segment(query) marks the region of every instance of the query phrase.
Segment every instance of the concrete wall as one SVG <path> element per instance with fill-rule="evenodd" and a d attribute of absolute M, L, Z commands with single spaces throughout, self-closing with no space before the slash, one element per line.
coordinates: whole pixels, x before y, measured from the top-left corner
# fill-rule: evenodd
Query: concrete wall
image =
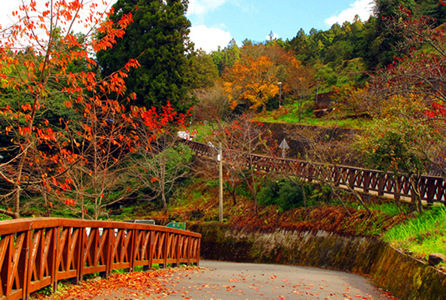
<path fill-rule="evenodd" d="M 446 299 L 446 275 L 421 262 L 414 259 L 392 248 L 382 241 L 361 237 L 347 237 L 322 231 L 316 232 L 302 232 L 279 230 L 268 232 L 262 232 L 250 230 L 235 230 L 225 225 L 207 223 L 200 225 L 189 225 L 187 229 L 202 233 L 201 256 L 205 259 L 224 260 L 241 262 L 274 263 L 315 267 L 352 272 L 365 275 L 370 275 L 378 286 L 390 292 L 395 296 L 401 299 Z"/>

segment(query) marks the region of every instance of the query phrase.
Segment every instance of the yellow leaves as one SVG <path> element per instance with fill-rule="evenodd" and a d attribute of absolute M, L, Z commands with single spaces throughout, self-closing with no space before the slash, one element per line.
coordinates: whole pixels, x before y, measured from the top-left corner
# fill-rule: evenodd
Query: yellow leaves
<path fill-rule="evenodd" d="M 263 56 L 256 58 L 244 55 L 224 76 L 224 89 L 230 98 L 231 106 L 234 109 L 240 101 L 247 100 L 251 105 L 250 109 L 256 109 L 259 107 L 264 106 L 269 99 L 278 93 L 277 80 L 277 68 L 269 57 Z"/>

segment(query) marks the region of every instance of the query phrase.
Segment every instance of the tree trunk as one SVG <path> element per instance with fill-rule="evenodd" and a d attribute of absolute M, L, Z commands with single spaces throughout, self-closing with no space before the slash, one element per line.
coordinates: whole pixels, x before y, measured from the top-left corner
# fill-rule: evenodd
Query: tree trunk
<path fill-rule="evenodd" d="M 234 207 L 237 203 L 236 198 L 235 187 L 234 189 L 231 193 L 231 194 L 233 201 L 233 202 Z"/>
<path fill-rule="evenodd" d="M 255 206 L 254 208 L 255 212 L 255 215 L 257 215 L 258 211 L 258 201 L 256 193 L 257 191 L 257 187 L 254 173 L 251 174 L 252 178 L 252 186 L 251 190 L 253 194 Z"/>
<path fill-rule="evenodd" d="M 167 202 L 164 191 L 162 191 L 161 195 L 162 193 L 163 208 L 163 212 L 166 213 L 167 211 Z"/>
<path fill-rule="evenodd" d="M 19 163 L 18 167 L 18 171 L 17 180 L 14 184 L 14 189 L 16 190 L 14 200 L 14 211 L 13 209 L 14 214 L 13 218 L 19 218 L 20 214 L 20 205 L 21 187 L 22 175 L 24 164 L 28 154 L 28 146 L 26 146 Z"/>

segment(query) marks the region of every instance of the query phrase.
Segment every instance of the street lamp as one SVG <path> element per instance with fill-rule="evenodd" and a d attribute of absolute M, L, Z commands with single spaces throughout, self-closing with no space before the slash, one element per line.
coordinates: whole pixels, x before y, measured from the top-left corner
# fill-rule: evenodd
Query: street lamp
<path fill-rule="evenodd" d="M 280 89 L 279 98 L 279 109 L 281 106 L 280 102 L 281 104 L 281 100 L 282 86 L 282 82 L 278 82 L 277 85 L 279 85 L 279 91 Z"/>
<path fill-rule="evenodd" d="M 217 158 L 218 163 L 219 161 L 219 221 L 222 222 L 223 220 L 223 176 L 222 157 L 222 146 L 220 141 L 219 148 L 216 148 L 211 142 L 207 142 L 207 145 L 213 149 L 217 151 L 218 155 Z"/>

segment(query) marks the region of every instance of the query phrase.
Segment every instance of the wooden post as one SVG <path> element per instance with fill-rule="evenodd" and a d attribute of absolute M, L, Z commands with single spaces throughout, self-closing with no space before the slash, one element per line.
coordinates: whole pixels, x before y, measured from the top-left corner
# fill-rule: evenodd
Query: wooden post
<path fill-rule="evenodd" d="M 368 171 L 363 170 L 362 173 L 363 171 L 363 192 L 367 192 L 366 193 L 369 191 L 370 177 L 370 172 Z"/>
<path fill-rule="evenodd" d="M 165 235 L 165 240 L 163 244 L 163 261 L 164 259 L 163 268 L 166 269 L 167 267 L 167 262 L 168 250 L 169 244 L 168 246 L 169 240 L 169 238 L 170 232 L 166 232 Z M 161 264 L 160 267 L 161 269 Z"/>
<path fill-rule="evenodd" d="M 148 245 L 149 243 L 148 258 L 149 262 L 148 263 L 148 267 L 150 270 L 153 266 L 153 256 L 155 251 L 154 247 L 155 243 L 154 241 L 155 235 L 155 231 L 151 230 L 149 234 L 150 234 L 150 239 Z"/>
<path fill-rule="evenodd" d="M 105 229 L 104 227 L 102 234 L 104 239 L 104 235 L 106 235 L 105 238 L 106 240 L 102 249 L 104 253 L 104 262 L 106 266 L 106 270 L 105 271 L 100 273 L 100 276 L 106 279 L 107 279 L 111 272 L 111 264 L 110 259 L 111 255 L 112 239 L 111 235 L 113 234 L 113 229 Z"/>
<path fill-rule="evenodd" d="M 56 291 L 57 287 L 58 278 L 57 277 L 58 273 L 58 269 L 60 261 L 59 260 L 59 256 L 58 251 L 62 251 L 60 244 L 59 246 L 60 240 L 60 233 L 61 227 L 55 227 L 54 230 L 54 250 L 53 248 L 54 254 L 54 263 L 53 272 L 52 287 L 53 291 Z"/>
<path fill-rule="evenodd" d="M 77 245 L 74 247 L 77 247 L 77 251 L 74 252 L 77 253 L 76 267 L 77 267 L 78 276 L 75 280 L 75 284 L 79 284 L 83 279 L 83 268 L 84 270 L 83 258 L 85 254 L 86 248 L 84 245 L 88 239 L 88 237 L 86 237 L 86 229 L 87 228 L 83 227 L 82 228 L 78 228 L 79 231 Z M 93 228 L 92 230 L 91 228 L 90 234 L 94 234 Z M 76 229 L 72 227 L 71 230 L 76 230 Z M 74 254 L 74 258 L 76 258 L 76 254 Z M 68 242 L 72 240 L 68 239 Z M 69 237 L 72 235 L 68 234 Z M 69 247 L 70 243 L 68 243 Z"/>
<path fill-rule="evenodd" d="M 426 190 L 427 200 L 430 206 L 434 204 L 434 198 L 436 189 L 436 185 L 435 184 L 434 179 L 429 178 L 426 183 Z"/>
<path fill-rule="evenodd" d="M 135 257 L 133 249 L 135 248 L 136 234 L 137 229 L 132 229 L 127 231 L 127 234 L 131 234 L 130 239 L 131 239 L 130 241 L 127 249 L 129 257 L 129 272 L 133 272 L 134 270 L 134 265 Z"/>
<path fill-rule="evenodd" d="M 143 237 L 141 239 L 141 258 L 142 260 L 146 259 L 148 261 L 147 266 L 145 263 L 143 266 L 143 271 L 147 271 L 151 268 L 149 267 L 150 261 L 150 255 L 149 257 L 150 251 L 150 245 L 151 231 L 143 231 L 142 233 Z"/>
<path fill-rule="evenodd" d="M 175 251 L 176 253 L 176 261 L 175 266 L 178 267 L 180 266 L 181 250 L 182 249 L 181 244 L 183 241 L 182 235 L 178 234 L 175 234 L 174 238 L 176 241 Z"/>
<path fill-rule="evenodd" d="M 350 168 L 348 172 L 348 184 L 351 189 L 354 189 L 355 176 L 356 174 L 355 170 Z"/>
<path fill-rule="evenodd" d="M 385 179 L 385 174 L 383 174 L 384 176 L 379 177 L 378 188 L 378 194 L 379 196 L 383 196 L 384 194 L 384 189 L 385 183 L 386 177 Z"/>
<path fill-rule="evenodd" d="M 191 252 L 190 251 L 192 242 L 192 238 L 190 236 L 186 236 L 185 238 L 187 242 L 186 245 L 186 249 L 185 249 L 187 257 L 187 264 L 189 267 L 191 263 L 190 262 L 190 256 Z"/>
<path fill-rule="evenodd" d="M 25 240 L 22 246 L 20 256 L 19 263 L 17 271 L 20 279 L 21 276 L 22 280 L 22 298 L 26 300 L 29 299 L 29 295 L 27 291 L 30 281 L 30 276 L 27 274 L 30 274 L 29 269 L 30 271 L 30 249 L 32 234 L 33 230 L 28 230 L 25 234 Z M 22 274 L 20 274 L 21 269 L 22 270 Z"/>
<path fill-rule="evenodd" d="M 195 256 L 196 254 L 197 263 L 197 267 L 199 266 L 199 262 L 201 250 L 201 237 L 199 238 L 197 238 L 197 247 L 196 252 Z"/>

